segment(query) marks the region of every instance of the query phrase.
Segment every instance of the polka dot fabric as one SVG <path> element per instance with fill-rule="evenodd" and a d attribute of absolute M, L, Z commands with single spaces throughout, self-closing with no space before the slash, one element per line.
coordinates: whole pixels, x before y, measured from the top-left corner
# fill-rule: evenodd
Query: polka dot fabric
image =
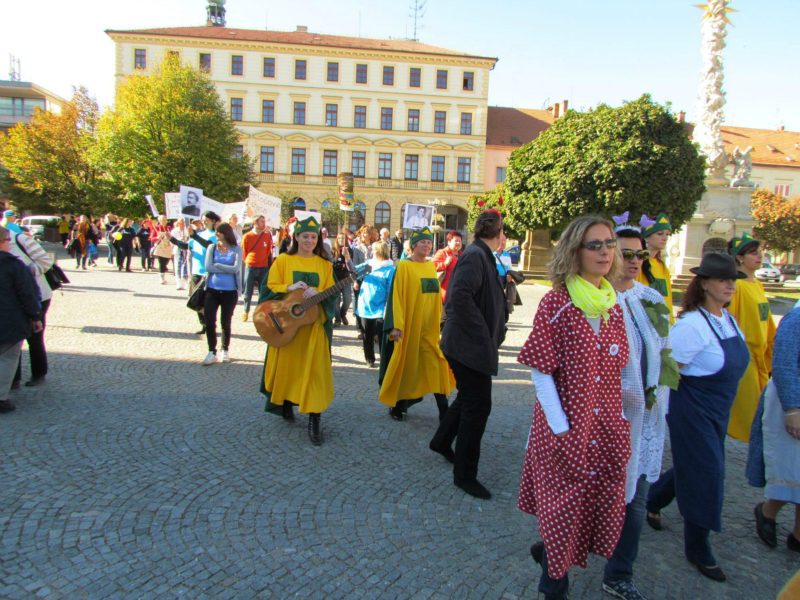
<path fill-rule="evenodd" d="M 621 371 L 629 355 L 622 311 L 618 305 L 612 308 L 608 322 L 602 324 L 597 335 L 581 311 L 573 305 L 566 290 L 552 290 L 544 296 L 535 316 L 532 330 L 518 357 L 518 362 L 553 376 L 570 429 L 563 438 L 557 438 L 550 429 L 540 405 L 536 404 L 522 475 L 518 503 L 521 510 L 538 516 L 539 531 L 547 550 L 549 576 L 553 578 L 562 578 L 574 564 L 586 568 L 589 552 L 609 558 L 615 549 L 624 522 L 626 465 L 630 455 L 630 426 L 623 416 L 621 394 Z"/>

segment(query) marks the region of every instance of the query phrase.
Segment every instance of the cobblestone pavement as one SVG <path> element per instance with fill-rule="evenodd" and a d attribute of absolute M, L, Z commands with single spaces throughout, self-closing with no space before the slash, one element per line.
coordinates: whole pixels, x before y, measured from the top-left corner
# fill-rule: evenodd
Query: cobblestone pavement
<path fill-rule="evenodd" d="M 336 399 L 322 418 L 325 440 L 321 447 L 310 446 L 302 418 L 292 425 L 262 411 L 264 402 L 257 390 L 265 346 L 236 308 L 230 364 L 201 367 L 206 344 L 194 334 L 198 320 L 184 307 L 184 295 L 151 273 L 118 273 L 101 259 L 99 268 L 78 272 L 63 258 L 73 283 L 53 300 L 46 334 L 51 366 L 46 385 L 12 393 L 19 410 L 0 418 L 1 471 L 0 502 L 0 598 L 535 598 L 539 570 L 527 552 L 536 537 L 535 519 L 516 510 L 516 499 L 532 404 L 529 371 L 514 362 L 544 288 L 523 286 L 524 305 L 513 314 L 494 391 L 494 407 L 484 439 L 479 477 L 495 495 L 490 502 L 475 500 L 453 487 L 450 466 L 426 447 L 438 421 L 432 397 L 412 408 L 407 422 L 393 422 L 377 399 L 376 371 L 364 365 L 354 326 L 335 330 L 334 357 Z M 729 442 L 724 532 L 713 536 L 713 546 L 730 582 L 718 584 L 704 578 L 682 558 L 682 525 L 675 505 L 665 510 L 666 530 L 658 534 L 645 526 L 636 573 L 637 584 L 650 599 L 771 599 L 800 563 L 783 545 L 772 551 L 756 539 L 751 510 L 761 495 L 743 480 L 745 446 Z M 573 569 L 573 598 L 599 598 L 603 560 L 593 557 L 587 570 Z M 790 513 L 780 515 L 780 539 L 787 537 Z"/>

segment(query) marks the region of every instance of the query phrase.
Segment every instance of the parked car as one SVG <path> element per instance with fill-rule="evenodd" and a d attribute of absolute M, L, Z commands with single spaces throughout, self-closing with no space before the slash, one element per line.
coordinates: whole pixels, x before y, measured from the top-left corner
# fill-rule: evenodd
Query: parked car
<path fill-rule="evenodd" d="M 21 218 L 21 226 L 26 227 L 30 232 L 33 237 L 40 240 L 44 239 L 44 231 L 47 226 L 56 226 L 60 220 L 60 216 L 46 215 L 36 215 Z"/>
<path fill-rule="evenodd" d="M 755 275 L 757 279 L 767 281 L 781 282 L 781 272 L 769 262 L 764 261 L 760 269 L 756 270 Z"/>
<path fill-rule="evenodd" d="M 521 249 L 519 245 L 514 245 L 507 248 L 506 249 L 511 258 L 512 264 L 517 265 L 520 259 L 521 253 Z"/>
<path fill-rule="evenodd" d="M 800 275 L 800 265 L 794 264 L 787 264 L 780 267 L 781 279 L 783 281 L 791 280 L 795 280 L 798 275 Z"/>

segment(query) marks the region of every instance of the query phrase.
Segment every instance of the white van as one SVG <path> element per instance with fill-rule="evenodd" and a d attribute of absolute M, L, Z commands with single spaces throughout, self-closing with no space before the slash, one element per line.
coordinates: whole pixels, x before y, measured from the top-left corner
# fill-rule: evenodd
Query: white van
<path fill-rule="evenodd" d="M 36 215 L 24 217 L 20 220 L 20 225 L 28 229 L 33 237 L 40 240 L 44 238 L 44 231 L 46 226 L 51 225 L 55 225 L 60 221 L 61 217 L 52 215 Z"/>

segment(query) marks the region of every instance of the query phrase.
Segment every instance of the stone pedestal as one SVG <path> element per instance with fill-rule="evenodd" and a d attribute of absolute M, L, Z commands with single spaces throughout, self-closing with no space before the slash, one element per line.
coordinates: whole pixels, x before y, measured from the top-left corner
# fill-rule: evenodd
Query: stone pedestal
<path fill-rule="evenodd" d="M 521 261 L 523 270 L 546 270 L 552 254 L 552 246 L 550 242 L 550 234 L 549 230 L 538 229 L 526 231 L 526 239 L 522 246 Z"/>
<path fill-rule="evenodd" d="M 705 251 L 722 249 L 728 240 L 744 231 L 752 231 L 753 223 L 750 201 L 754 188 L 736 187 L 732 188 L 723 184 L 715 185 L 707 181 L 708 188 L 702 198 L 692 219 L 670 238 L 666 249 L 668 265 L 673 276 L 683 274 L 691 274 L 688 269 L 699 265 L 702 256 Z"/>

